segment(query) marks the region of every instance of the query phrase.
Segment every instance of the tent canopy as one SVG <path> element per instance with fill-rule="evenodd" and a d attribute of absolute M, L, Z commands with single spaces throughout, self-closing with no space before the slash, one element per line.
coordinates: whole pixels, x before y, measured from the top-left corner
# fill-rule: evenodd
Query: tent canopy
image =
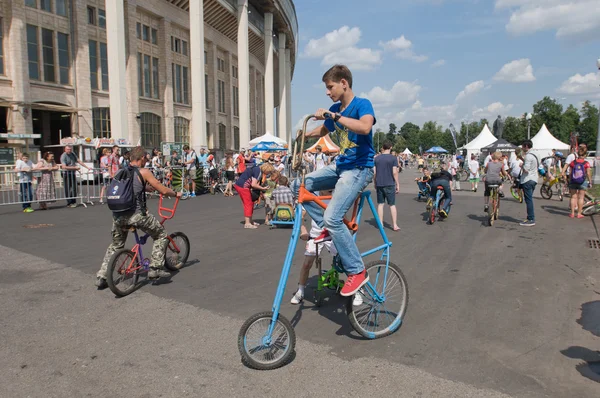
<path fill-rule="evenodd" d="M 317 153 L 316 148 L 317 146 L 321 146 L 322 150 L 322 152 L 327 153 L 335 153 L 339 152 L 339 147 L 333 142 L 328 134 L 320 138 L 314 145 L 307 149 L 308 151 L 312 153 Z"/>
<path fill-rule="evenodd" d="M 503 139 L 498 139 L 498 140 L 491 144 L 482 148 L 481 151 L 486 151 L 490 153 L 498 151 L 503 152 L 514 152 L 517 147 L 517 146 L 514 145 Z"/>
<path fill-rule="evenodd" d="M 261 136 L 257 137 L 250 141 L 249 140 L 249 145 L 253 146 L 258 144 L 262 142 L 274 142 L 282 146 L 288 143 L 287 142 L 286 140 L 274 136 L 268 132 L 267 133 Z"/>
<path fill-rule="evenodd" d="M 436 146 L 432 147 L 426 151 L 424 152 L 429 153 L 447 153 L 447 150 L 439 146 Z"/>
<path fill-rule="evenodd" d="M 545 124 L 543 124 L 538 133 L 531 139 L 533 146 L 531 151 L 540 159 L 547 156 L 550 156 L 552 152 L 552 149 L 560 150 L 569 151 L 570 145 L 562 142 L 553 136 L 547 128 Z"/>
<path fill-rule="evenodd" d="M 412 155 L 412 152 L 407 148 L 401 153 L 407 155 Z"/>
<path fill-rule="evenodd" d="M 251 151 L 281 151 L 286 150 L 286 148 L 279 144 L 275 142 L 261 142 L 251 148 Z"/>
<path fill-rule="evenodd" d="M 472 140 L 468 143 L 459 149 L 464 149 L 474 151 L 480 151 L 484 147 L 491 144 L 497 140 L 496 137 L 494 137 L 487 124 L 483 128 L 479 135 Z"/>

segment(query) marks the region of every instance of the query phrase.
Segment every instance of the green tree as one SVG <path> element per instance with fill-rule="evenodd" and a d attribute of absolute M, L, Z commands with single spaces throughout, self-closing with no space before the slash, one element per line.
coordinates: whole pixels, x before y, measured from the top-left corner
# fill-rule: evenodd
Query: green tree
<path fill-rule="evenodd" d="M 527 137 L 527 130 L 526 121 L 523 117 L 517 118 L 509 116 L 510 117 L 506 117 L 504 127 L 503 138 L 509 142 L 515 145 L 520 145 Z"/>
<path fill-rule="evenodd" d="M 397 134 L 397 127 L 394 123 L 390 123 L 389 125 L 389 129 L 388 134 Z"/>
<path fill-rule="evenodd" d="M 442 133 L 442 127 L 434 121 L 427 121 L 423 126 L 419 134 L 419 142 L 422 146 L 424 152 L 433 146 L 437 146 L 439 140 Z"/>
<path fill-rule="evenodd" d="M 386 133 L 382 132 L 381 130 L 377 129 L 374 135 L 373 140 L 373 144 L 376 152 L 380 151 L 384 141 L 386 141 Z"/>
<path fill-rule="evenodd" d="M 387 134 L 386 135 L 386 140 L 390 141 L 393 147 L 396 143 L 397 135 L 396 129 L 398 129 L 394 123 L 390 123 L 389 126 L 389 130 Z"/>
<path fill-rule="evenodd" d="M 407 147 L 406 140 L 404 137 L 400 136 L 398 137 L 397 137 L 395 145 L 393 146 L 393 150 L 397 152 L 398 154 L 404 151 Z"/>
<path fill-rule="evenodd" d="M 410 151 L 414 153 L 418 153 L 419 145 L 419 136 L 420 128 L 418 125 L 408 122 L 401 127 L 400 132 L 401 137 L 405 140 L 406 147 L 408 147 Z"/>
<path fill-rule="evenodd" d="M 555 136 L 560 140 L 565 143 L 569 143 L 571 133 L 578 131 L 580 120 L 580 116 L 578 111 L 571 103 L 567 108 L 561 117 L 561 127 Z"/>
<path fill-rule="evenodd" d="M 456 150 L 450 129 L 448 127 L 445 131 L 441 131 L 438 136 L 437 143 L 438 146 L 440 146 L 445 149 L 450 153 L 454 153 Z M 440 128 L 441 130 L 441 125 Z"/>
<path fill-rule="evenodd" d="M 533 117 L 531 121 L 531 136 L 533 137 L 539 130 L 544 123 L 546 126 L 553 135 L 557 137 L 562 135 L 562 117 L 563 109 L 562 105 L 556 102 L 557 101 L 547 96 L 536 103 L 533 107 Z"/>
<path fill-rule="evenodd" d="M 579 125 L 579 137 L 578 142 L 587 144 L 589 150 L 596 150 L 596 140 L 598 132 L 598 119 L 599 117 L 598 108 L 589 101 L 585 101 L 581 110 L 581 121 Z"/>

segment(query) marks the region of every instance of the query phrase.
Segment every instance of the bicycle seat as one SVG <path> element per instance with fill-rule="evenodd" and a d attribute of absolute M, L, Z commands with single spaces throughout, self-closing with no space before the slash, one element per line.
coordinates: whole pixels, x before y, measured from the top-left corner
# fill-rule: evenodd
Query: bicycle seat
<path fill-rule="evenodd" d="M 136 228 L 132 226 L 127 229 L 131 232 L 135 232 L 136 230 Z"/>
<path fill-rule="evenodd" d="M 499 188 L 499 185 L 497 184 L 490 184 L 492 185 L 488 185 L 488 188 L 492 189 L 493 188 Z"/>
<path fill-rule="evenodd" d="M 437 190 L 444 190 L 444 187 L 442 186 L 437 186 Z"/>

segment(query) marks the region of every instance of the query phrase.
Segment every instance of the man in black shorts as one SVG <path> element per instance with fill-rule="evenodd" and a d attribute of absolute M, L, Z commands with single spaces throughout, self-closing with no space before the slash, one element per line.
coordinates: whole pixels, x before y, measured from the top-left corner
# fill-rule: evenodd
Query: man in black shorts
<path fill-rule="evenodd" d="M 395 197 L 399 190 L 398 174 L 399 170 L 398 158 L 390 153 L 392 145 L 389 141 L 384 141 L 381 154 L 375 157 L 375 172 L 374 178 L 377 195 L 378 211 L 378 215 L 383 224 L 383 210 L 386 200 L 390 207 L 393 230 L 397 231 L 401 229 L 397 226 L 397 210 L 395 204 Z"/>

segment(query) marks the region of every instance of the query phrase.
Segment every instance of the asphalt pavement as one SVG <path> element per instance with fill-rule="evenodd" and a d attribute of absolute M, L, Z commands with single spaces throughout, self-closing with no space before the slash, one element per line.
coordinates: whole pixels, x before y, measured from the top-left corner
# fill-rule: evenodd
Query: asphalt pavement
<path fill-rule="evenodd" d="M 400 232 L 386 231 L 394 244 L 391 259 L 406 273 L 411 297 L 404 325 L 394 335 L 374 341 L 361 339 L 349 326 L 342 299 L 332 295 L 323 307 L 314 307 L 309 290 L 304 305 L 296 307 L 288 303 L 296 285 L 303 249 L 299 244 L 281 312 L 295 325 L 298 341 L 295 360 L 281 370 L 267 372 L 252 371 L 241 364 L 236 345 L 238 329 L 249 315 L 270 309 L 290 234 L 289 229 L 243 230 L 240 199 L 207 195 L 182 202 L 174 219 L 167 222 L 168 231 L 184 231 L 190 238 L 192 246 L 189 264 L 166 284 L 146 286 L 125 299 L 116 299 L 109 290 L 97 292 L 92 278 L 110 241 L 110 211 L 104 206 L 70 209 L 58 202 L 52 210 L 23 214 L 15 207 L 0 207 L 0 267 L 5 275 L 0 282 L 1 310 L 0 372 L 9 377 L 0 384 L 0 397 L 150 396 L 310 396 L 330 394 L 353 396 L 375 393 L 382 396 L 457 397 L 515 396 L 520 397 L 597 397 L 600 392 L 600 289 L 599 250 L 590 248 L 588 241 L 600 239 L 594 218 L 568 219 L 567 203 L 536 198 L 536 227 L 519 227 L 526 209 L 511 198 L 502 200 L 500 220 L 492 227 L 484 226 L 483 192 L 455 192 L 450 219 L 430 226 L 425 223 L 424 204 L 416 201 L 415 170 L 401 173 L 401 192 L 397 198 Z M 357 240 L 361 250 L 379 245 L 381 240 L 367 209 Z M 157 200 L 149 200 L 149 208 L 156 208 Z"/>

